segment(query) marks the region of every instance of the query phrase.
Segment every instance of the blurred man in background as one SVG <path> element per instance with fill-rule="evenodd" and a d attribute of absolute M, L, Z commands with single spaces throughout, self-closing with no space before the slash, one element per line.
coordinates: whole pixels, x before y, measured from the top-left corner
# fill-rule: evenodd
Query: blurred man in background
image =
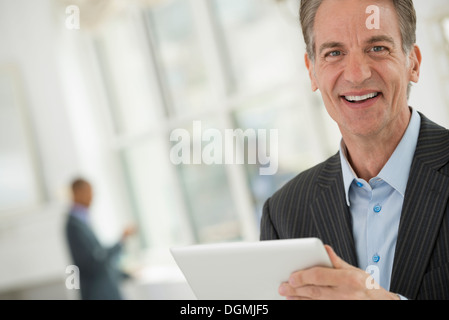
<path fill-rule="evenodd" d="M 97 299 L 106 300 L 116 300 L 123 299 L 120 289 L 120 281 L 129 276 L 118 269 L 118 259 L 121 252 L 124 241 L 131 235 L 135 233 L 135 227 L 129 227 L 124 230 L 120 241 L 113 246 L 109 248 L 102 246 L 93 231 L 89 223 L 89 208 L 91 204 L 93 196 L 92 187 L 90 183 L 83 179 L 77 179 L 72 182 L 71 189 L 73 202 L 68 215 L 66 226 L 66 234 L 69 247 L 73 262 L 79 269 L 80 273 L 80 281 L 81 299 L 86 300 L 93 300 Z"/>

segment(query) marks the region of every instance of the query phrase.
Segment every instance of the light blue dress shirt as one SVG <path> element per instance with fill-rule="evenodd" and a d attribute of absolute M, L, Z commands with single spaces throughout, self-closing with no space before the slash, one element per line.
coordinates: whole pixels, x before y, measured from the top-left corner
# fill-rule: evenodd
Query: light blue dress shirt
<path fill-rule="evenodd" d="M 383 289 L 389 290 L 395 250 L 401 213 L 406 187 L 419 133 L 421 119 L 416 110 L 412 109 L 412 114 L 410 122 L 403 137 L 388 161 L 377 176 L 372 178 L 369 182 L 357 177 L 347 159 L 347 151 L 343 140 L 341 141 L 340 154 L 346 199 L 352 218 L 352 228 L 358 260 L 358 267 L 370 273 Z M 373 153 L 377 151 L 372 149 Z"/>
<path fill-rule="evenodd" d="M 83 222 L 87 224 L 89 224 L 88 209 L 88 208 L 80 204 L 76 203 L 74 203 L 71 208 L 70 210 L 70 214 L 81 220 Z"/>

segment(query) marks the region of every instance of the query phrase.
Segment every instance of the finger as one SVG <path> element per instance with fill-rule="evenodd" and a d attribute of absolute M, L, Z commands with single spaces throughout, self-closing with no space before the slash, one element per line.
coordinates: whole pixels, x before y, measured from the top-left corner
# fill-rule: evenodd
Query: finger
<path fill-rule="evenodd" d="M 326 245 L 324 246 L 328 254 L 332 264 L 335 267 L 333 268 L 340 269 L 349 268 L 353 267 L 351 265 L 347 263 L 337 255 L 333 249 L 333 248 L 328 245 Z"/>
<path fill-rule="evenodd" d="M 287 300 L 321 300 L 336 299 L 334 287 L 306 286 L 294 288 L 285 283 L 279 290 L 280 293 L 284 293 L 280 295 L 285 296 Z"/>
<path fill-rule="evenodd" d="M 316 267 L 308 269 L 302 270 L 292 273 L 288 281 L 289 285 L 295 288 L 311 285 L 318 286 L 335 286 L 341 284 L 343 273 L 341 273 L 345 270 L 331 268 L 321 267 Z"/>
<path fill-rule="evenodd" d="M 285 282 L 281 284 L 278 289 L 278 293 L 282 296 L 289 297 L 289 296 L 293 296 L 295 293 L 295 292 L 294 288 L 290 286 L 287 282 Z"/>
<path fill-rule="evenodd" d="M 288 300 L 310 300 L 311 298 L 309 297 L 300 295 L 295 288 L 291 287 L 288 283 L 282 283 L 279 288 L 278 291 L 280 295 L 285 297 Z"/>
<path fill-rule="evenodd" d="M 326 245 L 325 244 L 325 248 L 328 254 L 332 264 L 335 268 L 319 267 L 315 267 L 299 271 L 292 273 L 288 281 L 288 282 L 292 287 L 296 288 L 309 285 L 320 286 L 336 286 L 341 285 L 342 280 L 347 276 L 346 272 L 341 271 L 356 269 L 355 268 L 340 258 L 330 246 Z"/>
<path fill-rule="evenodd" d="M 313 300 L 311 299 L 306 297 L 292 296 L 287 296 L 286 299 L 289 300 Z"/>

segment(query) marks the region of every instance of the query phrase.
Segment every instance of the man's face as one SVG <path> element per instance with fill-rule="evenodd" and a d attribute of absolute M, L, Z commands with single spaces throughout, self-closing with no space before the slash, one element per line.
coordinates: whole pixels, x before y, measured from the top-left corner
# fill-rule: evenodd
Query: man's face
<path fill-rule="evenodd" d="M 85 183 L 79 188 L 74 192 L 74 201 L 87 207 L 91 205 L 93 197 L 93 191 L 91 185 L 87 183 Z"/>
<path fill-rule="evenodd" d="M 317 11 L 314 27 L 315 51 L 315 62 L 310 61 L 306 54 L 306 63 L 312 83 L 313 90 L 319 89 L 328 113 L 338 124 L 342 133 L 364 136 L 377 135 L 385 129 L 395 130 L 398 121 L 408 121 L 407 87 L 410 81 L 418 82 L 420 55 L 418 47 L 414 47 L 408 57 L 403 51 L 398 19 L 393 3 L 388 0 L 324 0 Z M 365 11 L 369 5 L 376 5 L 379 9 L 379 28 L 368 29 L 366 22 L 371 15 Z"/>

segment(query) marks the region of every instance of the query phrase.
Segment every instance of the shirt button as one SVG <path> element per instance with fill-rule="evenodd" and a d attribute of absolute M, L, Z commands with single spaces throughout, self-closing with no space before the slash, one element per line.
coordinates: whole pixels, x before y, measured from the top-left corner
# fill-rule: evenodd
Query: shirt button
<path fill-rule="evenodd" d="M 382 207 L 379 205 L 375 205 L 373 208 L 373 210 L 375 213 L 379 213 L 381 211 Z"/>
<path fill-rule="evenodd" d="M 357 186 L 361 188 L 362 186 L 363 188 L 363 183 L 359 182 L 356 182 Z"/>
<path fill-rule="evenodd" d="M 374 263 L 378 263 L 380 260 L 380 256 L 376 253 L 377 254 L 373 255 L 372 260 Z"/>

